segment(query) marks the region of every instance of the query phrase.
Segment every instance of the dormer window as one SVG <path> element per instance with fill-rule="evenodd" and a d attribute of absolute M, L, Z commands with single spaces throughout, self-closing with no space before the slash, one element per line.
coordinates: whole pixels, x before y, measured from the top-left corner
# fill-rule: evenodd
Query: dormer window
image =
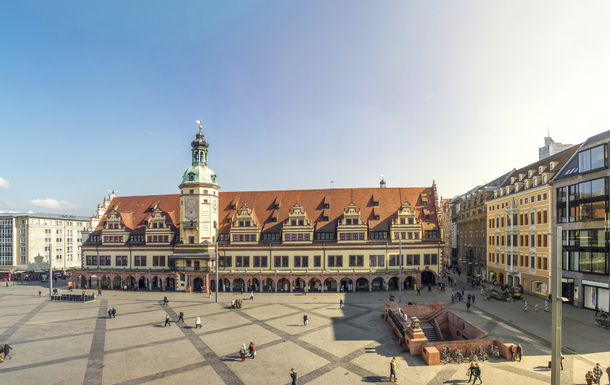
<path fill-rule="evenodd" d="M 324 205 L 324 209 L 329 209 L 330 207 L 329 203 L 325 203 Z"/>
<path fill-rule="evenodd" d="M 297 221 L 295 220 L 291 220 L 291 224 L 292 226 L 296 226 L 297 225 Z"/>
<path fill-rule="evenodd" d="M 277 218 L 273 217 L 275 218 L 272 218 L 272 223 L 277 223 Z"/>
<path fill-rule="evenodd" d="M 194 194 L 194 189 L 190 189 L 189 192 L 189 194 Z"/>
<path fill-rule="evenodd" d="M 280 209 L 280 205 L 279 204 L 275 204 L 274 208 L 277 210 L 279 210 Z"/>
<path fill-rule="evenodd" d="M 242 221 L 237 222 L 239 223 L 239 227 L 243 227 L 244 226 L 244 222 Z"/>
<path fill-rule="evenodd" d="M 423 207 L 428 207 L 428 202 L 427 201 L 423 201 L 422 203 Z"/>
<path fill-rule="evenodd" d="M 537 186 L 538 184 L 538 178 L 535 178 L 534 181 L 534 186 Z"/>
<path fill-rule="evenodd" d="M 497 189 L 495 192 L 494 190 L 494 198 L 497 198 L 498 193 Z"/>
<path fill-rule="evenodd" d="M 298 224 L 299 226 L 303 226 L 304 224 L 304 220 L 298 220 Z"/>
<path fill-rule="evenodd" d="M 374 201 L 373 204 L 374 207 L 379 207 L 379 202 L 378 201 Z"/>
<path fill-rule="evenodd" d="M 543 183 L 547 183 L 547 175 L 543 175 Z"/>
<path fill-rule="evenodd" d="M 250 227 L 250 221 L 246 221 L 244 222 L 245 226 L 246 227 Z"/>
<path fill-rule="evenodd" d="M 329 217 L 327 216 L 323 216 L 323 221 L 329 221 Z"/>
<path fill-rule="evenodd" d="M 515 178 L 513 177 L 511 177 L 511 182 L 509 183 L 513 184 L 515 180 Z"/>
<path fill-rule="evenodd" d="M 236 208 L 236 205 L 232 205 L 231 208 L 233 210 L 237 209 Z"/>
<path fill-rule="evenodd" d="M 542 174 L 544 170 L 544 166 L 540 166 L 539 169 L 539 174 Z"/>
<path fill-rule="evenodd" d="M 550 170 L 554 170 L 556 163 L 557 162 L 551 162 L 550 165 Z"/>
<path fill-rule="evenodd" d="M 520 174 L 519 177 L 519 181 L 522 181 L 523 179 L 523 174 Z"/>
<path fill-rule="evenodd" d="M 528 171 L 528 178 L 531 178 L 532 176 L 532 171 Z"/>

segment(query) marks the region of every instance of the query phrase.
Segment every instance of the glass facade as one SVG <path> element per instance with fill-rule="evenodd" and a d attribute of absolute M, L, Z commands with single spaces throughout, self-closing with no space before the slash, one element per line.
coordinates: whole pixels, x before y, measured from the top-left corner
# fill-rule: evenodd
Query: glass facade
<path fill-rule="evenodd" d="M 13 265 L 13 218 L 8 218 L 6 219 L 0 219 L 0 265 Z"/>
<path fill-rule="evenodd" d="M 563 231 L 562 240 L 563 245 L 562 268 L 564 270 L 609 275 L 608 256 L 608 249 L 607 234 L 605 229 L 594 229 L 592 230 L 575 230 Z"/>
<path fill-rule="evenodd" d="M 588 221 L 606 220 L 608 211 L 608 178 L 601 178 L 573 185 L 557 188 L 557 223 Z"/>

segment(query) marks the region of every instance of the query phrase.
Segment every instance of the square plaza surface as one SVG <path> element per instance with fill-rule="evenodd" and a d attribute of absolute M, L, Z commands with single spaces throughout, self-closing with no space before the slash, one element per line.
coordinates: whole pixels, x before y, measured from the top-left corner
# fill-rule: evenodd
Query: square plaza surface
<path fill-rule="evenodd" d="M 102 296 L 89 303 L 51 302 L 44 287 L 42 299 L 37 296 L 40 286 L 33 284 L 17 284 L 9 287 L 0 287 L 0 340 L 13 346 L 12 358 L 0 364 L 0 383 L 31 384 L 40 381 L 50 384 L 191 384 L 197 381 L 211 384 L 290 384 L 289 370 L 294 367 L 298 373 L 298 384 L 347 384 L 388 382 L 390 359 L 397 357 L 399 382 L 411 384 L 466 384 L 466 364 L 428 367 L 422 359 L 403 352 L 381 316 L 388 292 L 361 293 L 257 294 L 254 300 L 238 293 L 220 293 L 218 302 L 202 294 L 104 291 Z M 550 358 L 551 316 L 545 312 L 523 311 L 523 304 L 478 300 L 468 313 L 464 303 L 450 304 L 451 289 L 446 292 L 423 292 L 419 297 L 410 292 L 402 293 L 402 302 L 430 303 L 436 301 L 446 302 L 448 308 L 485 330 L 492 336 L 523 345 L 525 356 L 522 362 L 490 361 L 481 364 L 484 384 L 550 384 L 550 371 L 546 366 Z M 598 362 L 605 368 L 610 364 L 610 331 L 594 327 L 593 312 L 564 305 L 563 352 L 565 356 L 562 384 L 584 384 L 584 374 Z M 251 340 L 257 345 L 257 357 L 242 362 L 238 352 L 242 343 L 248 345 Z M 242 309 L 229 309 L 233 298 L 243 298 Z M 543 308 L 544 300 L 529 296 L 530 309 L 537 301 Z M 117 318 L 107 319 L 107 310 L 114 307 L 117 311 Z M 172 318 L 172 327 L 162 327 L 167 313 Z M 194 329 L 196 316 L 201 316 L 203 328 Z M 176 323 L 180 311 L 185 313 L 185 322 Z M 303 314 L 310 316 L 309 325 L 303 326 Z M 161 305 L 164 294 L 168 296 L 169 305 Z M 478 292 L 479 288 L 467 287 L 466 291 Z M 346 303 L 344 309 L 339 308 L 340 298 Z M 60 291 L 66 291 L 60 282 Z"/>

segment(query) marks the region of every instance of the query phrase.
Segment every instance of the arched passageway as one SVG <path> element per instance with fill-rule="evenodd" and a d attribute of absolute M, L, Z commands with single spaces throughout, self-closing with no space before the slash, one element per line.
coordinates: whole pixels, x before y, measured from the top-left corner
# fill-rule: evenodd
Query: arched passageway
<path fill-rule="evenodd" d="M 325 287 L 327 292 L 336 291 L 337 291 L 337 281 L 333 278 L 327 278 L 324 282 Z"/>
<path fill-rule="evenodd" d="M 368 279 L 361 277 L 356 280 L 356 291 L 369 291 L 369 283 Z"/>

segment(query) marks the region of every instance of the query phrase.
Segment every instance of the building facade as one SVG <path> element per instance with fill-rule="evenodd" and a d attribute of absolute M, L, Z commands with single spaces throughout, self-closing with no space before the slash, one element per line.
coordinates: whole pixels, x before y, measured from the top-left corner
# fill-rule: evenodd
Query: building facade
<path fill-rule="evenodd" d="M 542 295 L 550 295 L 550 287 L 552 247 L 552 238 L 548 235 L 552 232 L 553 190 L 549 183 L 575 152 L 578 146 L 574 146 L 569 149 L 519 169 L 512 173 L 509 178 L 494 191 L 494 195 L 486 204 L 488 237 L 487 242 L 487 252 L 488 280 L 497 284 L 522 285 L 525 291 Z"/>
<path fill-rule="evenodd" d="M 457 266 L 462 274 L 470 276 L 485 276 L 487 246 L 486 248 L 487 230 L 486 221 L 487 215 L 486 202 L 493 197 L 494 191 L 511 176 L 512 171 L 484 185 L 480 185 L 455 199 L 454 208 L 458 243 L 457 252 Z"/>
<path fill-rule="evenodd" d="M 2 213 L 0 217 L 0 277 L 7 278 L 9 271 L 18 274 L 26 272 L 29 264 L 35 263 L 34 257 L 42 256 L 44 262 L 48 262 L 49 258 L 53 257 L 53 268 L 58 269 L 70 269 L 81 266 L 81 255 L 82 233 L 89 225 L 90 217 L 80 216 L 35 213 Z"/>
<path fill-rule="evenodd" d="M 552 155 L 556 154 L 574 146 L 571 144 L 567 144 L 557 143 L 548 135 L 545 139 L 545 145 L 539 148 L 539 160 L 542 160 Z"/>
<path fill-rule="evenodd" d="M 73 276 L 74 283 L 92 287 L 152 290 L 203 291 L 214 290 L 216 262 L 214 246 L 218 244 L 219 291 L 251 290 L 260 292 L 388 290 L 400 287 L 399 269 L 402 264 L 404 287 L 439 282 L 440 254 L 443 248 L 438 219 L 436 186 L 417 188 L 385 188 L 385 181 L 377 188 L 271 191 L 221 192 L 214 173 L 208 168 L 208 144 L 199 132 L 192 146 L 192 166 L 184 173 L 178 194 L 128 197 L 108 196 L 92 220 L 92 232 L 83 247 L 85 268 Z"/>
<path fill-rule="evenodd" d="M 594 309 L 596 305 L 607 312 L 610 307 L 609 245 L 610 233 L 608 226 L 608 204 L 609 200 L 608 181 L 610 174 L 608 167 L 608 144 L 610 140 L 610 130 L 586 140 L 552 182 L 555 195 L 555 224 L 562 227 L 562 250 L 561 254 L 562 274 L 562 296 L 566 298 L 575 306 Z"/>

